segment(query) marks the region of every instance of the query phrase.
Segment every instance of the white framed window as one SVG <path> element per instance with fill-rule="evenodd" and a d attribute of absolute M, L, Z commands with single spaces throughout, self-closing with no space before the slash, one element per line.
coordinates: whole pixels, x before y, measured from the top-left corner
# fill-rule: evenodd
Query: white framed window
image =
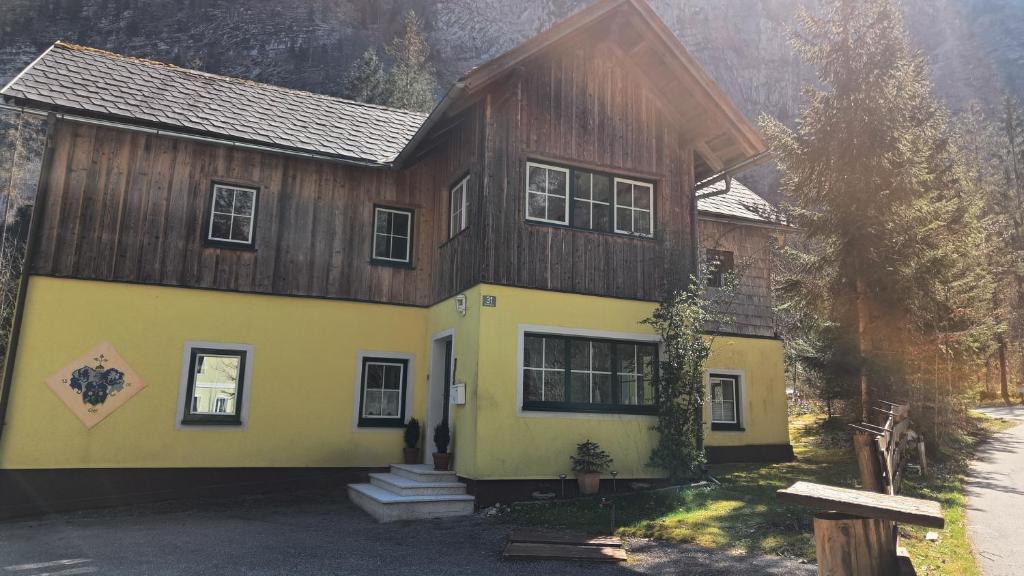
<path fill-rule="evenodd" d="M 568 206 L 570 169 L 535 163 L 527 161 L 526 188 L 526 218 L 533 221 L 569 225 L 569 211 Z"/>
<path fill-rule="evenodd" d="M 453 237 L 460 232 L 468 227 L 468 186 L 469 176 L 466 176 L 455 185 L 450 191 L 450 209 L 449 238 Z"/>
<path fill-rule="evenodd" d="M 254 244 L 258 194 L 258 189 L 224 184 L 214 184 L 212 189 L 206 241 L 212 244 L 233 247 L 250 247 Z"/>
<path fill-rule="evenodd" d="M 180 428 L 204 427 L 204 425 L 223 425 L 229 427 L 245 427 L 251 390 L 254 347 L 250 345 L 209 342 L 185 342 L 176 426 Z"/>
<path fill-rule="evenodd" d="M 573 198 L 572 227 L 605 232 L 611 232 L 611 177 L 603 174 L 578 170 L 573 170 Z"/>
<path fill-rule="evenodd" d="M 374 230 L 371 261 L 376 263 L 406 265 L 410 264 L 413 238 L 414 210 L 374 206 Z"/>
<path fill-rule="evenodd" d="M 709 401 L 711 412 L 711 424 L 712 430 L 741 430 L 740 409 L 740 377 L 735 374 L 726 374 L 710 373 L 709 378 Z"/>
<path fill-rule="evenodd" d="M 360 389 L 359 427 L 403 427 L 405 423 L 406 402 L 409 361 L 405 359 L 387 358 L 366 356 L 362 358 Z"/>
<path fill-rule="evenodd" d="M 649 183 L 621 178 L 615 178 L 614 211 L 614 232 L 643 236 L 653 236 L 654 228 L 653 214 L 654 190 L 653 185 Z"/>

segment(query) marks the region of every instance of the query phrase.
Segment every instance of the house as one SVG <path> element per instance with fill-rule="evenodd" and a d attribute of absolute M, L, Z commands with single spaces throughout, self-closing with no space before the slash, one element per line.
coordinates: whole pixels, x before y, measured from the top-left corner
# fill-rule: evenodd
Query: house
<path fill-rule="evenodd" d="M 199 493 L 208 495 L 326 483 L 358 482 L 400 459 L 404 423 L 412 416 L 425 423 L 423 455 L 433 452 L 432 429 L 450 422 L 454 473 L 479 505 L 557 485 L 576 444 L 589 437 L 612 455 L 619 480 L 658 479 L 662 472 L 649 466 L 660 338 L 643 324 L 669 286 L 697 270 L 699 235 L 711 259 L 735 264 L 742 275 L 736 323 L 717 328 L 710 366 L 705 438 L 712 461 L 790 459 L 782 349 L 771 315 L 766 244 L 780 232 L 757 195 L 722 177 L 760 157 L 767 148 L 760 137 L 643 0 L 601 0 L 460 78 L 429 116 L 193 71 L 57 42 L 3 89 L 4 113 L 46 121 L 32 221 L 23 287 L 0 404 L 0 509 L 13 513 Z"/>

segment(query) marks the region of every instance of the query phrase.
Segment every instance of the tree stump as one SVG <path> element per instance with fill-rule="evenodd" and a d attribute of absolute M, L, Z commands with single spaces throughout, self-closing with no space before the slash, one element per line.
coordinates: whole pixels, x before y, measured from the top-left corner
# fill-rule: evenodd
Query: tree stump
<path fill-rule="evenodd" d="M 894 526 L 892 521 L 867 518 L 835 512 L 819 512 L 814 517 L 814 530 L 819 576 L 895 576 L 899 574 Z"/>

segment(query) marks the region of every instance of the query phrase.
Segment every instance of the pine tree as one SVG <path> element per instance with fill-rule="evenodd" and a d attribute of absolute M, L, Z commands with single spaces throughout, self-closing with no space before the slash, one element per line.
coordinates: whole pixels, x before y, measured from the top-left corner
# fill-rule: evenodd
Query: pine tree
<path fill-rule="evenodd" d="M 353 63 L 345 79 L 343 90 L 344 97 L 349 99 L 371 104 L 384 105 L 388 104 L 390 100 L 389 83 L 388 76 L 376 52 L 372 47 L 365 51 L 360 59 Z"/>
<path fill-rule="evenodd" d="M 429 112 L 434 108 L 437 82 L 435 78 L 435 67 L 431 60 L 431 49 L 422 30 L 422 23 L 413 10 L 406 13 L 402 35 L 394 39 L 387 49 L 387 54 L 395 60 L 388 79 L 388 105 L 392 107 L 423 112 Z"/>
<path fill-rule="evenodd" d="M 967 179 L 962 160 L 950 143 L 945 112 L 932 97 L 928 69 L 922 55 L 911 47 L 899 11 L 892 0 L 828 0 L 820 16 L 801 13 L 802 34 L 792 40 L 798 53 L 817 70 L 818 84 L 805 90 L 807 100 L 795 131 L 768 117 L 761 121 L 783 171 L 782 189 L 790 201 L 791 220 L 805 236 L 807 250 L 799 255 L 796 273 L 789 280 L 790 293 L 798 293 L 835 328 L 829 340 L 833 352 L 823 356 L 835 375 L 845 366 L 858 389 L 862 419 L 869 419 L 873 389 L 893 392 L 913 368 L 914 343 L 926 342 L 930 349 L 965 351 L 976 345 L 977 331 L 986 329 L 984 318 L 991 283 L 972 250 L 981 250 L 985 240 L 980 224 L 981 204 L 977 190 Z"/>

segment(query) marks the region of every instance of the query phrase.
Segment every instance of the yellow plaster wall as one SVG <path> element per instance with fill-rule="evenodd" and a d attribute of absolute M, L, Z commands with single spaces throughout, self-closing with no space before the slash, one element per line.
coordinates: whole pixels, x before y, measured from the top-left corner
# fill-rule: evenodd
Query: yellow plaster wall
<path fill-rule="evenodd" d="M 415 354 L 411 414 L 423 420 L 426 384 L 426 315 L 423 309 L 360 303 L 60 279 L 33 276 L 30 283 L 6 426 L 0 445 L 0 468 L 136 467 L 174 467 L 381 466 L 401 459 L 402 429 L 353 430 L 357 355 L 360 350 Z M 185 341 L 199 341 L 253 344 L 252 387 L 247 429 L 203 428 L 176 429 L 176 414 Z M 104 340 L 110 342 L 147 383 L 147 387 L 89 431 L 43 383 L 46 377 Z"/>
<path fill-rule="evenodd" d="M 481 293 L 497 296 L 497 308 L 481 308 L 478 381 L 474 383 L 477 415 L 476 449 L 474 479 L 512 479 L 555 478 L 562 473 L 571 474 L 569 457 L 577 443 L 590 439 L 598 443 L 616 460 L 613 467 L 624 478 L 661 476 L 661 472 L 645 465 L 657 437 L 650 429 L 656 418 L 649 416 L 593 414 L 555 414 L 517 411 L 518 339 L 521 325 L 531 325 L 618 333 L 637 336 L 652 335 L 651 329 L 639 323 L 655 309 L 652 303 L 489 285 L 480 286 Z M 709 366 L 744 372 L 745 378 L 744 420 L 749 424 L 745 432 L 708 432 L 708 445 L 788 443 L 781 342 L 763 339 L 717 337 Z"/>

